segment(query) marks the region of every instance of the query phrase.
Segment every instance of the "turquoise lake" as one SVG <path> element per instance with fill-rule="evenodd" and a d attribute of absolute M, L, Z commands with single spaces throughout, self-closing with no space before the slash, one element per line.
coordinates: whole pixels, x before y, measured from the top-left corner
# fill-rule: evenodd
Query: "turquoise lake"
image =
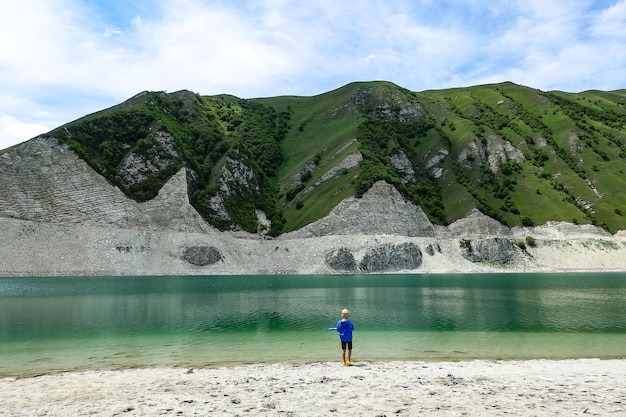
<path fill-rule="evenodd" d="M 587 357 L 626 358 L 626 273 L 560 274 L 476 274 L 308 276 L 76 277 L 30 278 L 0 278 L 0 375 L 27 375 L 68 370 L 171 366 L 195 367 L 256 362 L 300 362 L 340 361 L 340 348 L 337 333 L 326 330 L 336 324 L 342 308 L 349 308 L 354 325 L 354 361 L 397 360 L 441 360 L 549 358 L 558 359 Z"/>

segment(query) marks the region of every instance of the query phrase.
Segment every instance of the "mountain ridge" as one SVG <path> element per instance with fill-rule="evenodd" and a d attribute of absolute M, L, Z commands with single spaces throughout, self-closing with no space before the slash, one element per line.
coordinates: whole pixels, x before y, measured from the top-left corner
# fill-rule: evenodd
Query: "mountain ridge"
<path fill-rule="evenodd" d="M 0 249 L 2 275 L 298 273 L 440 272 L 626 270 L 626 236 L 622 211 L 625 207 L 623 160 L 626 156 L 626 91 L 569 93 L 541 91 L 509 83 L 415 93 L 387 82 L 358 82 L 312 97 L 285 96 L 246 100 L 226 95 L 208 97 L 189 92 L 142 92 L 119 104 L 62 126 L 29 141 L 0 152 L 0 221 L 7 236 Z"/>

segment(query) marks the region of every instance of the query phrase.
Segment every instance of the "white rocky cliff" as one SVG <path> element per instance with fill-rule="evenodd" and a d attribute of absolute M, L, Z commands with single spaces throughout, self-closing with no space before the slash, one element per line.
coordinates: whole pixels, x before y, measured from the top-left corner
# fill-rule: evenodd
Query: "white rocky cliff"
<path fill-rule="evenodd" d="M 626 270 L 626 233 L 622 232 L 612 235 L 596 227 L 553 222 L 534 228 L 509 228 L 475 210 L 448 227 L 432 225 L 421 208 L 403 199 L 393 186 L 379 182 L 360 199 L 347 198 L 326 217 L 299 230 L 271 240 L 252 235 L 219 232 L 206 223 L 188 202 L 186 174 L 183 169 L 163 187 L 155 199 L 141 204 L 131 200 L 96 173 L 64 145 L 53 139 L 37 138 L 0 154 L 0 276 L 95 275 L 302 274 L 401 272 L 427 273 L 466 272 L 596 271 Z"/>

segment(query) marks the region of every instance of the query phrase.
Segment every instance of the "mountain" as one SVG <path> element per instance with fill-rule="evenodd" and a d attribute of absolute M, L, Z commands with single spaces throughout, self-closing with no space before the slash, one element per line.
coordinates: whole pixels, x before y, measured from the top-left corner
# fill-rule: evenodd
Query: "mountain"
<path fill-rule="evenodd" d="M 596 249 L 612 252 L 609 264 L 624 250 L 616 232 L 626 229 L 626 177 L 623 170 L 626 157 L 626 90 L 571 93 L 539 90 L 508 83 L 442 90 L 413 92 L 388 82 L 359 82 L 313 97 L 286 96 L 243 100 L 229 95 L 205 96 L 190 92 L 143 92 L 118 105 L 84 117 L 0 153 L 0 219 L 8 236 L 54 254 L 59 249 L 35 240 L 42 233 L 51 240 L 66 239 L 71 251 L 85 250 L 97 265 L 102 251 L 112 250 L 126 262 L 141 256 L 144 262 L 120 273 L 147 273 L 147 257 L 163 271 L 187 273 L 166 266 L 165 251 L 175 260 L 206 259 L 227 263 L 228 251 L 236 260 L 221 272 L 250 272 L 242 266 L 249 255 L 255 271 L 301 271 L 292 260 L 308 265 L 307 250 L 291 248 L 291 261 L 280 259 L 282 246 L 265 254 L 267 265 L 259 267 L 259 253 L 239 242 L 232 248 L 224 236 L 293 239 L 327 238 L 316 250 L 326 268 L 357 271 L 384 271 L 381 259 L 394 263 L 398 269 L 414 269 L 422 263 L 421 246 L 431 257 L 449 251 L 446 265 L 455 270 L 454 262 L 509 262 L 517 256 L 539 256 L 536 239 L 579 239 L 581 252 L 591 239 L 601 241 Z M 423 239 L 375 243 L 364 237 L 351 247 L 339 235 L 379 236 L 385 234 Z M 16 268 L 23 254 L 6 240 L 0 269 Z M 72 271 L 112 273 L 110 266 L 78 265 Z M 86 237 L 93 252 L 73 246 Z M 178 247 L 166 249 L 167 239 L 178 242 Z M 533 265 L 550 266 L 536 257 Z M 112 239 L 98 238 L 95 229 Z M 206 243 L 207 236 L 223 246 Z M 320 271 L 316 263 L 307 272 Z"/>
<path fill-rule="evenodd" d="M 386 82 L 352 83 L 329 93 L 311 97 L 280 97 L 246 100 L 224 95 L 207 97 L 185 91 L 168 94 L 144 92 L 119 105 L 60 127 L 47 134 L 64 142 L 100 174 L 137 202 L 149 200 L 183 166 L 188 168 L 191 203 L 208 222 L 221 230 L 243 230 L 255 233 L 260 227 L 273 236 L 295 230 L 324 216 L 342 200 L 351 195 L 362 195 L 375 181 L 384 180 L 395 185 L 406 198 L 421 206 L 434 223 L 446 225 L 460 218 L 474 208 L 507 225 L 539 225 L 551 220 L 597 225 L 611 232 L 626 228 L 626 177 L 623 171 L 626 158 L 626 91 L 546 92 L 509 83 L 415 93 Z"/>

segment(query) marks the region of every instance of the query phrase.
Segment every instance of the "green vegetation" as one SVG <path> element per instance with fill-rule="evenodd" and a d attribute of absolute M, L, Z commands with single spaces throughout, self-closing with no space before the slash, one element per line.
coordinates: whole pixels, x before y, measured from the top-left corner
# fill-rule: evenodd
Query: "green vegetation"
<path fill-rule="evenodd" d="M 360 173 L 356 181 L 356 195 L 361 196 L 377 181 L 382 180 L 395 185 L 405 196 L 421 206 L 429 214 L 431 218 L 440 223 L 444 222 L 443 205 L 439 186 L 424 170 L 417 171 L 415 178 L 402 182 L 402 175 L 392 163 L 390 158 L 403 152 L 415 166 L 419 157 L 414 150 L 416 144 L 425 138 L 430 130 L 435 126 L 434 120 L 428 117 L 424 117 L 412 122 L 388 121 L 370 117 L 364 120 L 359 126 L 357 132 L 357 137 L 361 145 L 360 149 L 363 156 Z"/>
<path fill-rule="evenodd" d="M 509 226 L 539 225 L 551 220 L 593 224 L 611 231 L 626 229 L 626 176 L 623 168 L 626 157 L 626 91 L 546 92 L 509 83 L 413 93 L 388 82 L 352 83 L 327 93 L 311 97 L 286 96 L 245 100 L 226 95 L 206 97 L 186 91 L 174 93 L 142 93 L 115 107 L 82 118 L 52 131 L 96 170 L 132 198 L 140 202 L 153 198 L 166 181 L 182 167 L 188 168 L 189 199 L 203 217 L 220 229 L 242 229 L 253 233 L 261 229 L 256 212 L 263 211 L 272 224 L 267 233 L 274 235 L 290 231 L 323 217 L 345 197 L 361 196 L 379 179 L 392 184 L 408 199 L 421 206 L 434 223 L 449 224 L 475 208 Z M 533 247 L 528 239 L 520 244 Z"/>

